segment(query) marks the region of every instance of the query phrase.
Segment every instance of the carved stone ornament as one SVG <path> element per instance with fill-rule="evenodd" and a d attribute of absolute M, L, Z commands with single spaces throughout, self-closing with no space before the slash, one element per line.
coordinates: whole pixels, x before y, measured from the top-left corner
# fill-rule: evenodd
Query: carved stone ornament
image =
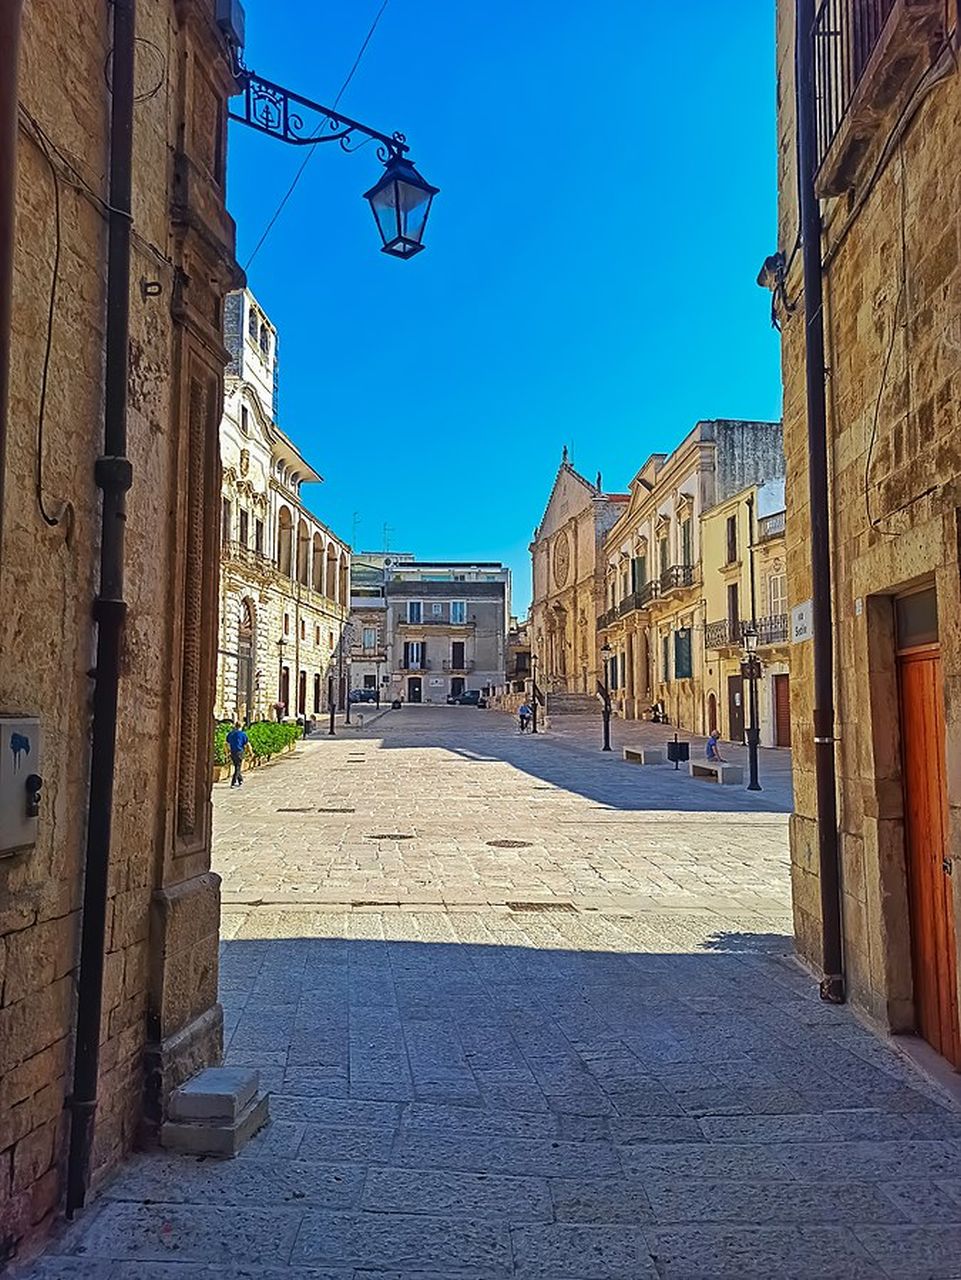
<path fill-rule="evenodd" d="M 561 532 L 555 542 L 553 552 L 553 572 L 555 584 L 558 588 L 562 588 L 566 585 L 570 570 L 570 546 L 567 532 Z"/>
<path fill-rule="evenodd" d="M 245 448 L 241 450 L 240 457 L 240 475 L 245 478 L 248 475 L 250 466 L 250 450 Z"/>

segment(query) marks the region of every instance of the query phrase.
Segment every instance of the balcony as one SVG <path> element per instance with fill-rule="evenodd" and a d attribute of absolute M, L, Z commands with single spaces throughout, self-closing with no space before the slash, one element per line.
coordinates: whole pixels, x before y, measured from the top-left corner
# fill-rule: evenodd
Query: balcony
<path fill-rule="evenodd" d="M 466 660 L 460 664 L 456 664 L 451 661 L 445 660 L 442 665 L 442 669 L 446 672 L 468 674 L 474 670 L 474 664 L 473 660 Z"/>
<path fill-rule="evenodd" d="M 262 571 L 266 571 L 274 567 L 273 562 L 263 551 L 255 549 L 238 540 L 224 540 L 222 544 L 222 561 L 227 562 L 232 562 Z"/>
<path fill-rule="evenodd" d="M 742 646 L 744 628 L 749 625 L 749 621 L 736 619 L 723 619 L 706 624 L 705 632 L 705 648 L 710 649 L 720 649 Z M 759 646 L 765 646 L 786 643 L 788 638 L 788 617 L 785 613 L 756 619 Z"/>
<path fill-rule="evenodd" d="M 760 517 L 758 521 L 758 541 L 765 541 L 785 534 L 786 528 L 786 511 L 780 511 L 767 516 Z"/>
<path fill-rule="evenodd" d="M 402 659 L 397 669 L 401 672 L 412 672 L 412 673 L 429 670 L 433 667 L 429 660 L 424 659 L 416 664 L 405 663 Z"/>
<path fill-rule="evenodd" d="M 379 597 L 360 597 L 352 595 L 350 601 L 350 607 L 352 611 L 369 610 L 376 610 L 381 611 L 386 610 L 386 601 L 383 596 Z"/>
<path fill-rule="evenodd" d="M 787 643 L 788 637 L 789 620 L 787 614 L 779 614 L 758 619 L 756 624 L 759 637 L 759 645 L 766 645 Z"/>
<path fill-rule="evenodd" d="M 705 628 L 705 648 L 710 649 L 720 649 L 730 647 L 735 647 L 741 644 L 743 623 L 738 619 L 723 619 L 707 624 Z"/>
<path fill-rule="evenodd" d="M 694 565 L 674 565 L 664 570 L 661 574 L 659 580 L 659 594 L 663 595 L 674 590 L 691 586 L 694 582 Z"/>
<path fill-rule="evenodd" d="M 454 622 L 447 618 L 431 615 L 424 615 L 420 621 L 413 622 L 405 618 L 399 619 L 398 625 L 402 627 L 419 628 L 426 626 L 439 626 L 463 629 L 474 628 L 475 623 L 471 621 Z"/>
<path fill-rule="evenodd" d="M 945 38 L 945 0 L 820 0 L 812 32 L 817 120 L 817 187 L 819 196 L 841 195 L 855 184 L 866 157 L 877 140 L 884 138 L 913 93 L 917 83 Z"/>

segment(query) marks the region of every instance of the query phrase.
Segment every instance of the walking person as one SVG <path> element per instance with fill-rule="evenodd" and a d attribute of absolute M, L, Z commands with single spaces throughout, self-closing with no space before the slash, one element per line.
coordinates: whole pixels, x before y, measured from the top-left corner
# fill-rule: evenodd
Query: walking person
<path fill-rule="evenodd" d="M 521 734 L 527 732 L 529 726 L 532 718 L 532 710 L 526 702 L 519 707 L 518 714 Z"/>
<path fill-rule="evenodd" d="M 242 768 L 246 749 L 249 741 L 248 736 L 239 723 L 235 722 L 233 727 L 226 739 L 227 745 L 234 768 L 231 780 L 231 787 L 239 786 L 243 784 Z"/>

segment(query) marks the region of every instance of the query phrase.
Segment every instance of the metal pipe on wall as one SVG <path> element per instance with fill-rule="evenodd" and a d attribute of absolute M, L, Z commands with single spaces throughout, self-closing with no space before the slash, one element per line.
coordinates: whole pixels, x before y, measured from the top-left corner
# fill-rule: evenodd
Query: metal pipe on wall
<path fill-rule="evenodd" d="M 9 382 L 13 263 L 15 231 L 15 203 L 17 162 L 19 47 L 23 0 L 0 0 L 0 564 L 2 564 L 2 535 Z"/>
<path fill-rule="evenodd" d="M 126 498 L 133 472 L 127 453 L 127 406 L 135 21 L 135 0 L 106 0 L 113 13 L 113 44 L 110 68 L 112 91 L 111 97 L 104 400 L 104 451 L 95 464 L 95 481 L 102 492 L 100 584 L 93 611 L 98 630 L 93 696 L 93 714 L 73 1089 L 69 1102 L 71 1122 L 67 1175 L 67 1215 L 83 1207 L 88 1189 L 98 1094 L 106 916 L 112 824 L 121 649 L 127 605 L 123 599 Z"/>
<path fill-rule="evenodd" d="M 836 1004 L 845 1000 L 834 725 L 834 667 L 827 436 L 820 207 L 814 183 L 817 165 L 817 133 L 814 58 L 815 0 L 796 0 L 796 97 L 798 177 L 803 270 L 809 489 L 811 532 L 814 698 L 813 708 L 820 897 L 821 903 L 823 975 L 820 987 L 821 998 Z"/>

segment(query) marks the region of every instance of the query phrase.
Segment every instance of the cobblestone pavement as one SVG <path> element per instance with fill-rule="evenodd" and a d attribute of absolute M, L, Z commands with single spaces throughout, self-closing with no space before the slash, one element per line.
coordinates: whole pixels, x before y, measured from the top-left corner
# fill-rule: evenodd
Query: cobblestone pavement
<path fill-rule="evenodd" d="M 222 985 L 230 1062 L 258 1067 L 271 1096 L 272 1124 L 232 1163 L 143 1154 L 129 1163 L 90 1212 L 62 1235 L 33 1275 L 48 1280 L 242 1280 L 743 1280 L 918 1280 L 961 1276 L 961 1113 L 901 1055 L 863 1028 L 849 1010 L 823 1006 L 790 952 L 785 823 L 773 797 L 692 782 L 588 752 L 573 730 L 534 742 L 516 737 L 507 718 L 466 709 L 407 708 L 353 734 L 306 743 L 296 755 L 250 776 L 243 790 L 216 789 L 217 861 L 225 879 Z"/>

